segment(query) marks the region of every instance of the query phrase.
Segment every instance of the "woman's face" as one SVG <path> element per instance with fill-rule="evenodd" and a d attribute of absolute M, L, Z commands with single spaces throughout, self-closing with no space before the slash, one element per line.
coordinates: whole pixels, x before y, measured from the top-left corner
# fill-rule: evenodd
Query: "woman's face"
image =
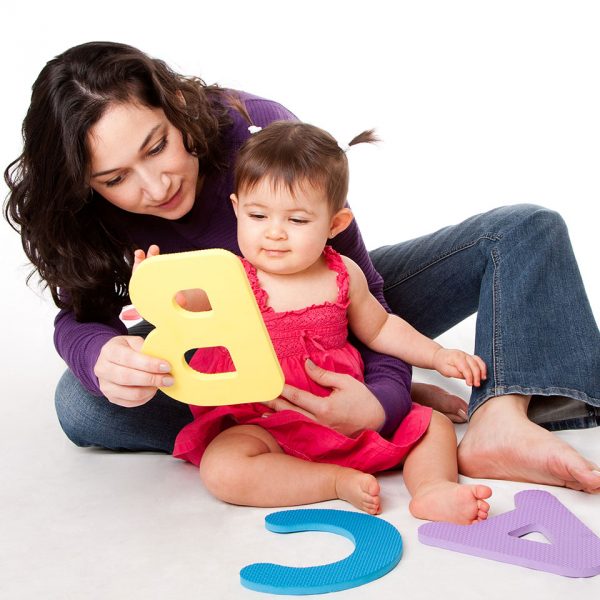
<path fill-rule="evenodd" d="M 128 212 L 158 216 L 170 220 L 178 219 L 188 213 L 194 204 L 198 181 L 198 159 L 186 151 L 181 132 L 168 121 L 162 109 L 147 107 L 132 103 L 112 105 L 89 131 L 88 139 L 91 161 L 90 186 L 110 203 Z"/>

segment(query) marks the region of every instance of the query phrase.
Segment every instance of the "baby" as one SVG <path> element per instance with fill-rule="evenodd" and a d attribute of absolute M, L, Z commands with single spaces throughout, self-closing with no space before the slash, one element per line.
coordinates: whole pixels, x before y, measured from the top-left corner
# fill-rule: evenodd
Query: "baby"
<path fill-rule="evenodd" d="M 478 386 L 487 373 L 481 358 L 446 348 L 424 336 L 398 316 L 389 314 L 370 292 L 363 271 L 350 259 L 340 255 L 328 244 L 349 226 L 354 216 L 346 204 L 348 165 L 346 154 L 333 137 L 317 127 L 297 122 L 276 122 L 253 134 L 241 149 L 236 164 L 235 193 L 230 197 L 238 222 L 238 240 L 243 263 L 288 384 L 325 396 L 331 391 L 318 386 L 306 372 L 317 367 L 348 374 L 363 382 L 363 364 L 359 353 L 347 340 L 348 328 L 372 350 L 394 356 L 420 368 L 434 369 L 446 376 L 464 379 L 468 385 Z M 196 419 L 179 433 L 173 454 L 199 466 L 201 478 L 211 494 L 229 503 L 264 507 L 300 505 L 339 498 L 372 515 L 381 512 L 380 487 L 373 473 L 402 466 L 404 480 L 412 496 L 409 508 L 414 517 L 468 524 L 487 518 L 491 489 L 484 485 L 458 484 L 455 431 L 451 422 L 442 414 L 415 403 L 390 440 L 368 429 L 353 437 L 347 437 L 295 410 L 271 411 L 266 403 L 191 408 Z M 226 349 L 198 349 L 189 365 L 205 374 L 235 370 Z M 179 293 L 178 302 L 190 310 L 207 310 L 207 299 L 200 292 Z M 376 140 L 372 132 L 365 132 L 353 139 L 350 145 Z M 136 264 L 146 257 L 143 251 L 137 250 Z M 158 247 L 152 246 L 147 255 L 158 254 Z"/>

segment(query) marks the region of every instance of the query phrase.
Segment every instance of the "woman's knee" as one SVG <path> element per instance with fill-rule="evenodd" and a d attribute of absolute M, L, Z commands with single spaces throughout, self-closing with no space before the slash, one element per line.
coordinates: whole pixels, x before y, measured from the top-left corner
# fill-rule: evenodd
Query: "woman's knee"
<path fill-rule="evenodd" d="M 514 227 L 521 227 L 532 236 L 546 235 L 567 234 L 567 227 L 562 215 L 558 212 L 540 205 L 530 204 L 519 204 L 505 208 L 510 211 Z"/>
<path fill-rule="evenodd" d="M 68 368 L 58 382 L 55 393 L 55 407 L 59 423 L 65 434 L 75 445 L 82 447 L 93 445 L 86 438 L 85 432 L 89 427 L 88 419 L 84 416 L 84 407 L 88 404 L 85 399 L 89 394 L 81 385 L 77 379 Z"/>

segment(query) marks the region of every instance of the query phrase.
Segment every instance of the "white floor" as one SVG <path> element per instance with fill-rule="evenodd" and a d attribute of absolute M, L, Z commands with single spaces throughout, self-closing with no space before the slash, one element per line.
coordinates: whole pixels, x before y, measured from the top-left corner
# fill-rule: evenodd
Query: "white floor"
<path fill-rule="evenodd" d="M 239 569 L 254 562 L 273 562 L 298 566 L 316 565 L 338 560 L 349 554 L 354 546 L 346 538 L 326 533 L 303 533 L 284 537 L 264 530 L 263 517 L 273 510 L 229 506 L 211 498 L 201 485 L 194 467 L 162 454 L 119 454 L 75 447 L 64 437 L 55 418 L 51 401 L 54 382 L 61 368 L 60 361 L 51 361 L 48 369 L 13 388 L 19 392 L 17 401 L 3 403 L 1 446 L 2 468 L 0 499 L 0 599 L 121 599 L 134 600 L 206 598 L 213 599 L 261 598 L 267 595 L 245 589 L 239 583 Z M 404 556 L 393 572 L 367 585 L 331 595 L 342 598 L 401 598 L 490 599 L 512 597 L 544 600 L 571 597 L 581 600 L 599 598 L 600 578 L 572 579 L 422 545 L 417 538 L 417 529 L 421 522 L 410 516 L 407 507 L 409 498 L 400 473 L 382 475 L 384 510 L 382 516 L 400 531 L 404 544 Z M 600 536 L 600 498 L 569 490 L 498 481 L 493 483 L 492 516 L 513 509 L 512 498 L 519 489 L 547 488 L 593 531 Z M 564 433 L 560 436 L 595 460 L 600 462 L 600 429 Z M 336 500 L 318 506 L 352 511 L 347 504 Z"/>

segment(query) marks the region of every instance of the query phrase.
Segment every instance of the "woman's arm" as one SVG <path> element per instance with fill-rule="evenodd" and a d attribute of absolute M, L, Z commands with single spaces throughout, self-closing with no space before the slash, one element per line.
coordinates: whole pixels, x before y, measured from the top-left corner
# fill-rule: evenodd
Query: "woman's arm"
<path fill-rule="evenodd" d="M 54 343 L 58 353 L 86 389 L 94 395 L 102 395 L 98 383 L 98 379 L 94 373 L 94 367 L 103 346 L 113 338 L 127 333 L 126 327 L 116 315 L 109 323 L 88 322 L 84 323 L 76 321 L 73 311 L 63 309 L 58 314 L 54 323 Z"/>
<path fill-rule="evenodd" d="M 144 338 L 128 335 L 125 326 L 116 318 L 113 324 L 89 323 L 78 323 L 70 311 L 61 311 L 56 319 L 55 344 L 59 353 L 87 390 L 96 395 L 103 395 L 112 403 L 125 407 L 134 407 L 142 405 L 153 398 L 158 388 L 172 386 L 173 380 L 170 374 L 171 367 L 167 361 L 141 353 Z"/>
<path fill-rule="evenodd" d="M 383 435 L 392 434 L 409 411 L 412 403 L 410 394 L 412 370 L 408 364 L 391 356 L 378 353 L 368 348 L 362 343 L 352 340 L 355 346 L 359 349 L 365 365 L 365 382 L 368 388 L 381 404 L 385 412 L 385 421 L 379 430 Z M 360 267 L 366 278 L 370 291 L 387 312 L 391 312 L 385 301 L 383 294 L 383 280 L 374 268 L 355 220 L 348 228 L 333 239 L 331 245 L 341 254 L 350 258 Z"/>

